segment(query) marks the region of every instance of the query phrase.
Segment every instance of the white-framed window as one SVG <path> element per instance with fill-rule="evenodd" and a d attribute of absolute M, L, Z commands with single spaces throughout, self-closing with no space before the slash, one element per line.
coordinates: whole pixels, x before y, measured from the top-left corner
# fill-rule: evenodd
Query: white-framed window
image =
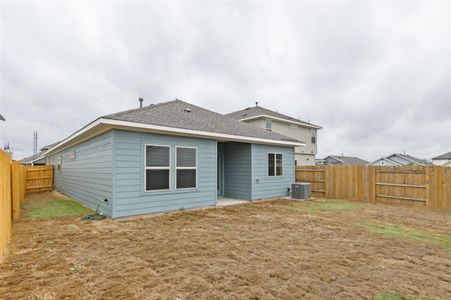
<path fill-rule="evenodd" d="M 145 144 L 145 172 L 144 177 L 145 191 L 153 191 L 170 190 L 170 146 L 162 145 L 151 145 Z"/>
<path fill-rule="evenodd" d="M 182 147 L 176 146 L 176 189 L 180 189 L 195 188 L 197 187 L 197 148 L 193 147 Z"/>
<path fill-rule="evenodd" d="M 283 161 L 282 154 L 280 153 L 268 153 L 268 157 L 267 158 L 268 162 L 267 167 L 268 165 L 268 176 L 282 176 L 283 174 Z"/>
<path fill-rule="evenodd" d="M 266 130 L 272 130 L 272 119 L 266 119 L 265 122 L 265 126 Z"/>

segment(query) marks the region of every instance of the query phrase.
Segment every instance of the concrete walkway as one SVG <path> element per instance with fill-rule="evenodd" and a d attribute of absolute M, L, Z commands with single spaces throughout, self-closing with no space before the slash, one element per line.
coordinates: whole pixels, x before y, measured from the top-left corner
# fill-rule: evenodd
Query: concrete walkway
<path fill-rule="evenodd" d="M 222 197 L 218 197 L 216 206 L 223 206 L 234 205 L 241 204 L 249 202 L 249 201 L 242 200 L 230 198 Z"/>

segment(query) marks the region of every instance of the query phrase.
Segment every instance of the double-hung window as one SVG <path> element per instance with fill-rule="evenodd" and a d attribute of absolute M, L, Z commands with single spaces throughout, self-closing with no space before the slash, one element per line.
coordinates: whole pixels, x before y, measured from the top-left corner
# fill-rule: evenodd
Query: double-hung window
<path fill-rule="evenodd" d="M 282 164 L 283 166 L 282 154 L 278 153 L 268 153 L 268 176 L 282 176 L 283 174 L 283 169 Z"/>
<path fill-rule="evenodd" d="M 145 187 L 146 191 L 165 190 L 170 190 L 170 146 L 162 146 L 146 145 L 145 148 Z"/>
<path fill-rule="evenodd" d="M 176 189 L 192 188 L 196 188 L 197 184 L 197 148 L 181 147 L 176 147 Z"/>

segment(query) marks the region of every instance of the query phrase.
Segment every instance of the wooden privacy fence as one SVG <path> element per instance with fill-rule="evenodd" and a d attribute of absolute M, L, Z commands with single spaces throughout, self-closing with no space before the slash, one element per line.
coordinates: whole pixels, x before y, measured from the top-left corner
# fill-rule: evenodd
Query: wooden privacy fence
<path fill-rule="evenodd" d="M 367 166 L 301 166 L 296 168 L 296 181 L 309 182 L 311 183 L 313 195 L 319 197 L 378 202 L 403 203 L 407 203 L 443 209 L 451 211 L 451 168 L 436 166 L 371 167 Z"/>
<path fill-rule="evenodd" d="M 9 154 L 1 150 L 0 151 L 0 256 L 3 255 L 11 234 L 11 220 L 15 220 L 19 217 L 20 211 L 20 205 L 24 198 L 25 194 L 25 167 L 17 162 L 12 160 Z"/>
<path fill-rule="evenodd" d="M 18 162 L 12 160 L 10 155 L 0 149 L 0 255 L 2 257 L 11 235 L 11 221 L 19 219 L 21 205 L 26 193 L 34 192 L 51 191 L 53 188 L 53 166 L 41 166 L 25 167 Z"/>
<path fill-rule="evenodd" d="M 43 166 L 34 166 L 26 168 L 26 192 L 29 193 L 39 192 L 52 191 L 53 189 L 53 165 L 45 165 Z"/>

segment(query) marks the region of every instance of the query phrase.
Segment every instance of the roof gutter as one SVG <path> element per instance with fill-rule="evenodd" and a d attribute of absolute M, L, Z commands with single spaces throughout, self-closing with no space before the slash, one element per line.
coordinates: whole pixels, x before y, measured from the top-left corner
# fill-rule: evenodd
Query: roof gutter
<path fill-rule="evenodd" d="M 164 134 L 183 135 L 204 138 L 227 140 L 241 142 L 267 144 L 283 146 L 291 146 L 296 147 L 301 146 L 305 146 L 306 144 L 302 142 L 284 141 L 250 137 L 235 135 L 211 132 L 188 129 L 178 128 L 156 125 L 134 122 L 102 118 L 98 118 L 59 143 L 43 154 L 46 155 L 53 153 L 69 142 L 89 131 L 101 125 L 108 125 L 112 127 L 112 129 L 116 128 L 133 130 L 134 129 L 140 129 L 147 130 L 150 132 L 156 132 Z"/>

